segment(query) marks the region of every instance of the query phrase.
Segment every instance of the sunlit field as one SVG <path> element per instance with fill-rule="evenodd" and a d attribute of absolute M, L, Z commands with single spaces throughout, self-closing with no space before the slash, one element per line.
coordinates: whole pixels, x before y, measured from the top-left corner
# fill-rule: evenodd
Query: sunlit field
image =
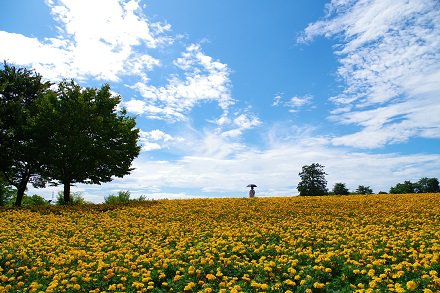
<path fill-rule="evenodd" d="M 170 292 L 387 292 L 440 292 L 440 194 L 413 194 L 409 195 L 383 195 L 328 197 L 313 197 L 167 200 L 115 206 L 95 205 L 9 210 L 0 211 L 0 292 Z"/>

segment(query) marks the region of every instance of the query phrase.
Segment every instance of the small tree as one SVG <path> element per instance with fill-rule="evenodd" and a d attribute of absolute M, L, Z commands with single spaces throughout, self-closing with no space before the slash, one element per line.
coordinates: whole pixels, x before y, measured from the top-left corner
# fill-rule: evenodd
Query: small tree
<path fill-rule="evenodd" d="M 302 172 L 299 173 L 301 180 L 297 188 L 300 193 L 300 196 L 319 196 L 328 194 L 327 186 L 327 182 L 325 178 L 326 173 L 324 171 L 324 166 L 317 163 L 314 163 L 310 165 L 306 165 L 302 167 Z"/>
<path fill-rule="evenodd" d="M 58 85 L 58 90 L 44 99 L 40 104 L 41 111 L 36 119 L 38 124 L 44 126 L 45 131 L 39 133 L 39 139 L 48 142 L 48 146 L 44 149 L 43 174 L 50 179 L 52 184 L 56 185 L 60 184 L 64 185 L 64 203 L 70 203 L 70 186 L 76 183 L 97 184 L 111 181 L 113 176 L 120 177 L 130 173 L 132 160 L 139 155 L 140 148 L 137 144 L 139 130 L 135 128 L 136 123 L 134 118 L 127 116 L 125 110 L 117 111 L 117 107 L 121 100 L 119 96 L 112 95 L 109 85 L 105 85 L 99 89 L 91 88 L 83 89 L 73 81 L 69 82 L 63 81 Z"/>
<path fill-rule="evenodd" d="M 349 194 L 349 190 L 346 188 L 345 183 L 335 183 L 335 184 L 332 191 L 335 195 L 347 195 Z"/>
<path fill-rule="evenodd" d="M 373 190 L 368 186 L 359 185 L 355 192 L 355 193 L 360 194 L 372 194 L 373 192 Z"/>

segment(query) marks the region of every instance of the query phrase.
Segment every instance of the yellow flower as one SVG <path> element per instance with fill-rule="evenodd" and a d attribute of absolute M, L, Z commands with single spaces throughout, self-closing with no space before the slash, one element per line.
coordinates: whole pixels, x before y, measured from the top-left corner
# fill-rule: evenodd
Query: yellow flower
<path fill-rule="evenodd" d="M 210 281 L 212 281 L 216 279 L 216 278 L 217 277 L 212 274 L 207 274 L 206 276 L 206 280 L 207 279 Z"/>
<path fill-rule="evenodd" d="M 411 291 L 415 290 L 417 286 L 417 284 L 413 281 L 408 281 L 406 284 L 407 289 Z"/>
<path fill-rule="evenodd" d="M 108 290 L 110 291 L 114 291 L 118 288 L 116 288 L 116 284 L 111 284 L 110 286 L 109 284 Z"/>
<path fill-rule="evenodd" d="M 313 285 L 313 287 L 317 289 L 321 289 L 321 288 L 325 287 L 325 284 L 317 282 L 316 281 Z"/>
<path fill-rule="evenodd" d="M 193 282 L 188 283 L 184 288 L 184 291 L 190 291 L 197 285 Z"/>

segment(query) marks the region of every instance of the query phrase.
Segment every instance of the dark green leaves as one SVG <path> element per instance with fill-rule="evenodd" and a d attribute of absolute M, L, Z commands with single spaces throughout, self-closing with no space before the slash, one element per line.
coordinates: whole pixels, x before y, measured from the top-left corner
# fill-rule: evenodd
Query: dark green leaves
<path fill-rule="evenodd" d="M 325 167 L 317 163 L 314 163 L 310 165 L 306 165 L 302 167 L 302 172 L 298 173 L 301 178 L 301 182 L 299 183 L 297 188 L 301 196 L 317 196 L 324 195 L 328 193 L 327 188 L 327 182 L 325 178 L 326 174 L 323 169 Z"/>

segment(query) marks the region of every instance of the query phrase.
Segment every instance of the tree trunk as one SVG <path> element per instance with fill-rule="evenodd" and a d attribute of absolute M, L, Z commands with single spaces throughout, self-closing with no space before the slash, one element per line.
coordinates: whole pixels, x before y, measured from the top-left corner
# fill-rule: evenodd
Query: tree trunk
<path fill-rule="evenodd" d="M 30 172 L 26 172 L 26 174 L 22 175 L 21 181 L 20 181 L 18 185 L 19 186 L 15 185 L 17 189 L 17 195 L 15 203 L 16 208 L 17 207 L 21 207 L 24 194 L 26 190 L 27 184 L 29 180 L 30 176 Z"/>
<path fill-rule="evenodd" d="M 70 190 L 71 184 L 70 180 L 66 180 L 65 182 L 64 180 L 64 195 L 63 193 L 64 199 L 64 204 L 70 204 Z"/>
<path fill-rule="evenodd" d="M 26 184 L 24 184 L 24 187 L 22 186 L 23 184 L 20 184 L 19 188 L 17 188 L 17 195 L 15 203 L 16 208 L 17 207 L 21 207 L 23 198 L 24 197 L 24 193 L 26 189 Z"/>

